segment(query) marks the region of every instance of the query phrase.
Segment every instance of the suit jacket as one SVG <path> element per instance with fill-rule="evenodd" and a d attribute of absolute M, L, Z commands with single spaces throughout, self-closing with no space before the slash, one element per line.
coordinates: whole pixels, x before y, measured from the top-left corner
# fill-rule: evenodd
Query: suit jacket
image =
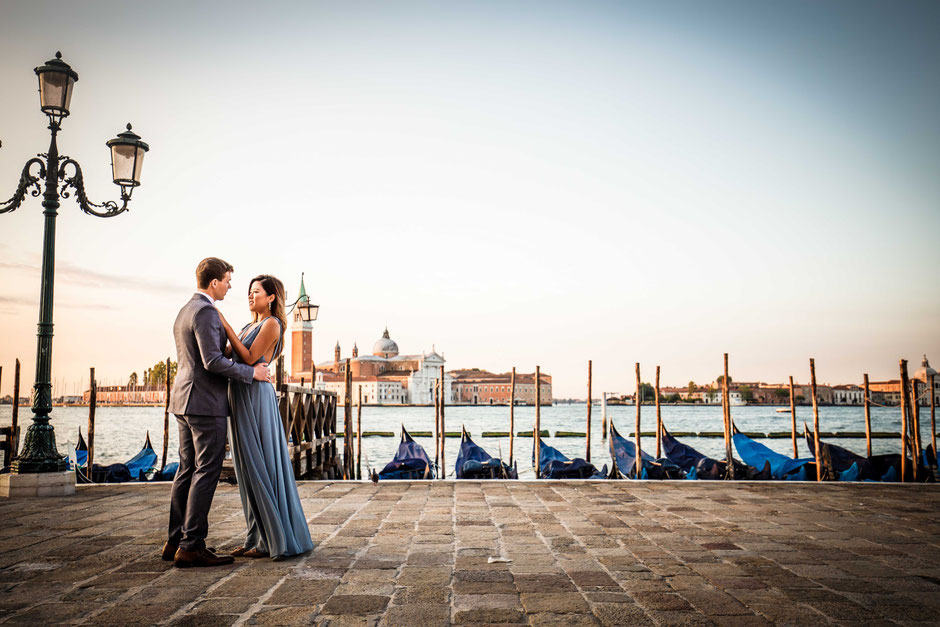
<path fill-rule="evenodd" d="M 226 342 L 226 336 L 217 311 L 206 298 L 197 293 L 180 311 L 174 324 L 174 334 L 178 357 L 176 377 L 172 388 L 169 409 L 171 413 L 183 415 L 225 416 L 229 414 L 228 399 L 228 379 L 233 378 L 251 384 L 254 372 L 251 366 L 237 363 L 226 357 L 223 352 Z"/>

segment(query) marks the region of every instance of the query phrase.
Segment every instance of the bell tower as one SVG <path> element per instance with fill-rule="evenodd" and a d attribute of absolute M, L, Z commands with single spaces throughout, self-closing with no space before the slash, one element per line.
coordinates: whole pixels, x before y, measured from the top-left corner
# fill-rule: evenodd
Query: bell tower
<path fill-rule="evenodd" d="M 299 307 L 295 307 L 291 324 L 291 371 L 293 379 L 298 379 L 303 376 L 312 382 L 313 365 L 312 354 L 312 332 L 313 326 L 312 321 L 303 321 Z M 309 298 L 306 292 L 302 275 L 297 305 L 303 305 L 309 303 Z"/>

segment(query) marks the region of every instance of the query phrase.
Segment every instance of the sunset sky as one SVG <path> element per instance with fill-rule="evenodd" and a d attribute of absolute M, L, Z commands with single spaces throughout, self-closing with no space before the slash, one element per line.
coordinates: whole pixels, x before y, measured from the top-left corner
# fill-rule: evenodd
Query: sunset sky
<path fill-rule="evenodd" d="M 80 77 L 59 140 L 60 151 L 80 161 L 91 200 L 117 199 L 106 142 L 130 123 L 151 147 L 130 212 L 106 221 L 82 214 L 73 199 L 64 200 L 57 223 L 54 377 L 71 394 L 94 366 L 101 382 L 116 384 L 175 352 L 171 331 L 176 312 L 193 292 L 195 264 L 206 255 L 220 256 L 235 265 L 234 288 L 220 308 L 236 327 L 247 320 L 247 279 L 262 272 L 281 276 L 294 299 L 301 275 L 321 314 L 314 331 L 314 360 L 331 359 L 335 343 L 369 352 L 386 325 L 403 352 L 442 351 L 450 368 L 532 371 L 536 364 L 553 376 L 555 397 L 584 397 L 588 359 L 594 360 L 594 392 L 631 390 L 634 362 L 641 362 L 645 381 L 660 364 L 664 385 L 714 380 L 728 351 L 733 379 L 807 381 L 813 356 L 820 382 L 843 383 L 897 377 L 900 356 L 919 366 L 923 352 L 940 364 L 940 80 L 940 5 L 936 2 L 705 1 L 627 2 L 55 2 L 6 0 L 0 10 L 0 201 L 13 195 L 23 162 L 49 145 L 33 70 L 59 51 Z M 25 394 L 34 374 L 43 222 L 38 198 L 0 217 L 0 395 L 12 393 L 13 358 L 22 359 Z"/>

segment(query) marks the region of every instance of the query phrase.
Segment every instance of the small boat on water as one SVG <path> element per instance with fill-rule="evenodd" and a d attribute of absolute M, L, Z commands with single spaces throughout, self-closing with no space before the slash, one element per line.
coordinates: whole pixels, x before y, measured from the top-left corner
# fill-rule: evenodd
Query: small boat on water
<path fill-rule="evenodd" d="M 75 466 L 78 468 L 83 468 L 87 462 L 88 451 L 87 444 L 82 435 L 81 428 L 79 428 L 78 442 L 75 447 L 74 451 L 75 455 Z"/>
<path fill-rule="evenodd" d="M 900 481 L 901 454 L 884 454 L 865 457 L 857 454 L 843 447 L 820 440 L 820 455 L 824 467 L 828 472 L 827 478 L 843 481 L 866 481 L 895 482 Z M 924 451 L 924 458 L 918 470 L 918 477 L 930 482 L 936 480 L 932 468 L 935 464 L 932 448 L 929 444 Z M 804 422 L 804 437 L 811 456 L 815 457 L 815 434 Z M 913 476 L 913 468 L 912 459 L 905 459 L 907 476 Z"/>
<path fill-rule="evenodd" d="M 791 413 L 791 410 L 788 408 L 777 408 L 774 410 L 778 413 Z"/>
<path fill-rule="evenodd" d="M 793 480 L 806 475 L 815 476 L 815 461 L 811 458 L 794 459 L 775 451 L 764 445 L 759 443 L 740 432 L 732 422 L 733 435 L 732 440 L 736 450 L 744 463 L 755 468 L 761 468 L 769 472 L 769 478 L 780 480 Z M 812 472 L 806 467 L 812 466 Z M 804 474 L 799 474 L 802 469 Z"/>
<path fill-rule="evenodd" d="M 156 467 L 157 455 L 152 446 L 148 431 L 144 444 L 139 452 L 125 463 L 117 463 L 104 466 L 95 463 L 90 472 L 87 467 L 87 446 L 79 432 L 79 442 L 76 447 L 77 479 L 79 483 L 113 483 L 159 481 L 173 481 L 178 467 L 178 462 L 171 463 L 161 470 Z"/>
<path fill-rule="evenodd" d="M 401 431 L 401 442 L 395 456 L 383 469 L 378 475 L 378 480 L 421 479 L 434 479 L 435 475 L 433 465 L 424 448 L 414 441 L 402 424 Z"/>
<path fill-rule="evenodd" d="M 614 479 L 636 479 L 636 444 L 620 436 L 611 420 L 609 434 L 609 440 L 610 452 L 613 463 L 609 478 Z M 677 464 L 667 457 L 656 459 L 644 451 L 641 451 L 642 463 L 641 479 L 686 479 L 686 472 Z"/>
<path fill-rule="evenodd" d="M 570 459 L 556 449 L 546 444 L 539 438 L 539 455 L 540 477 L 544 479 L 605 479 L 608 473 L 606 463 L 600 471 L 592 464 L 581 458 Z M 533 447 L 533 467 L 535 464 Z"/>
<path fill-rule="evenodd" d="M 157 470 L 155 466 L 157 461 L 157 456 L 152 446 L 148 430 L 144 445 L 138 453 L 124 464 L 127 468 L 134 481 L 146 481 L 148 474 Z"/>
<path fill-rule="evenodd" d="M 484 449 L 473 442 L 465 428 L 462 425 L 461 443 L 455 467 L 455 474 L 457 479 L 518 479 L 517 469 L 488 454 Z"/>

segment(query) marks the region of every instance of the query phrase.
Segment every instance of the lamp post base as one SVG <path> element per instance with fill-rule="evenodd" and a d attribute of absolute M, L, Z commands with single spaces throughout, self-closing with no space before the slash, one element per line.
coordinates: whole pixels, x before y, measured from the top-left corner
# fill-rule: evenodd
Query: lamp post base
<path fill-rule="evenodd" d="M 49 472 L 41 474 L 8 474 L 0 475 L 0 497 L 34 497 L 57 496 L 67 496 L 75 493 L 75 473 L 71 471 L 64 472 Z"/>
<path fill-rule="evenodd" d="M 47 421 L 41 422 L 34 419 L 34 423 L 27 429 L 23 446 L 21 453 L 11 463 L 11 474 L 57 473 L 64 472 L 67 467 L 65 458 L 58 454 L 55 442 L 54 429 Z"/>

